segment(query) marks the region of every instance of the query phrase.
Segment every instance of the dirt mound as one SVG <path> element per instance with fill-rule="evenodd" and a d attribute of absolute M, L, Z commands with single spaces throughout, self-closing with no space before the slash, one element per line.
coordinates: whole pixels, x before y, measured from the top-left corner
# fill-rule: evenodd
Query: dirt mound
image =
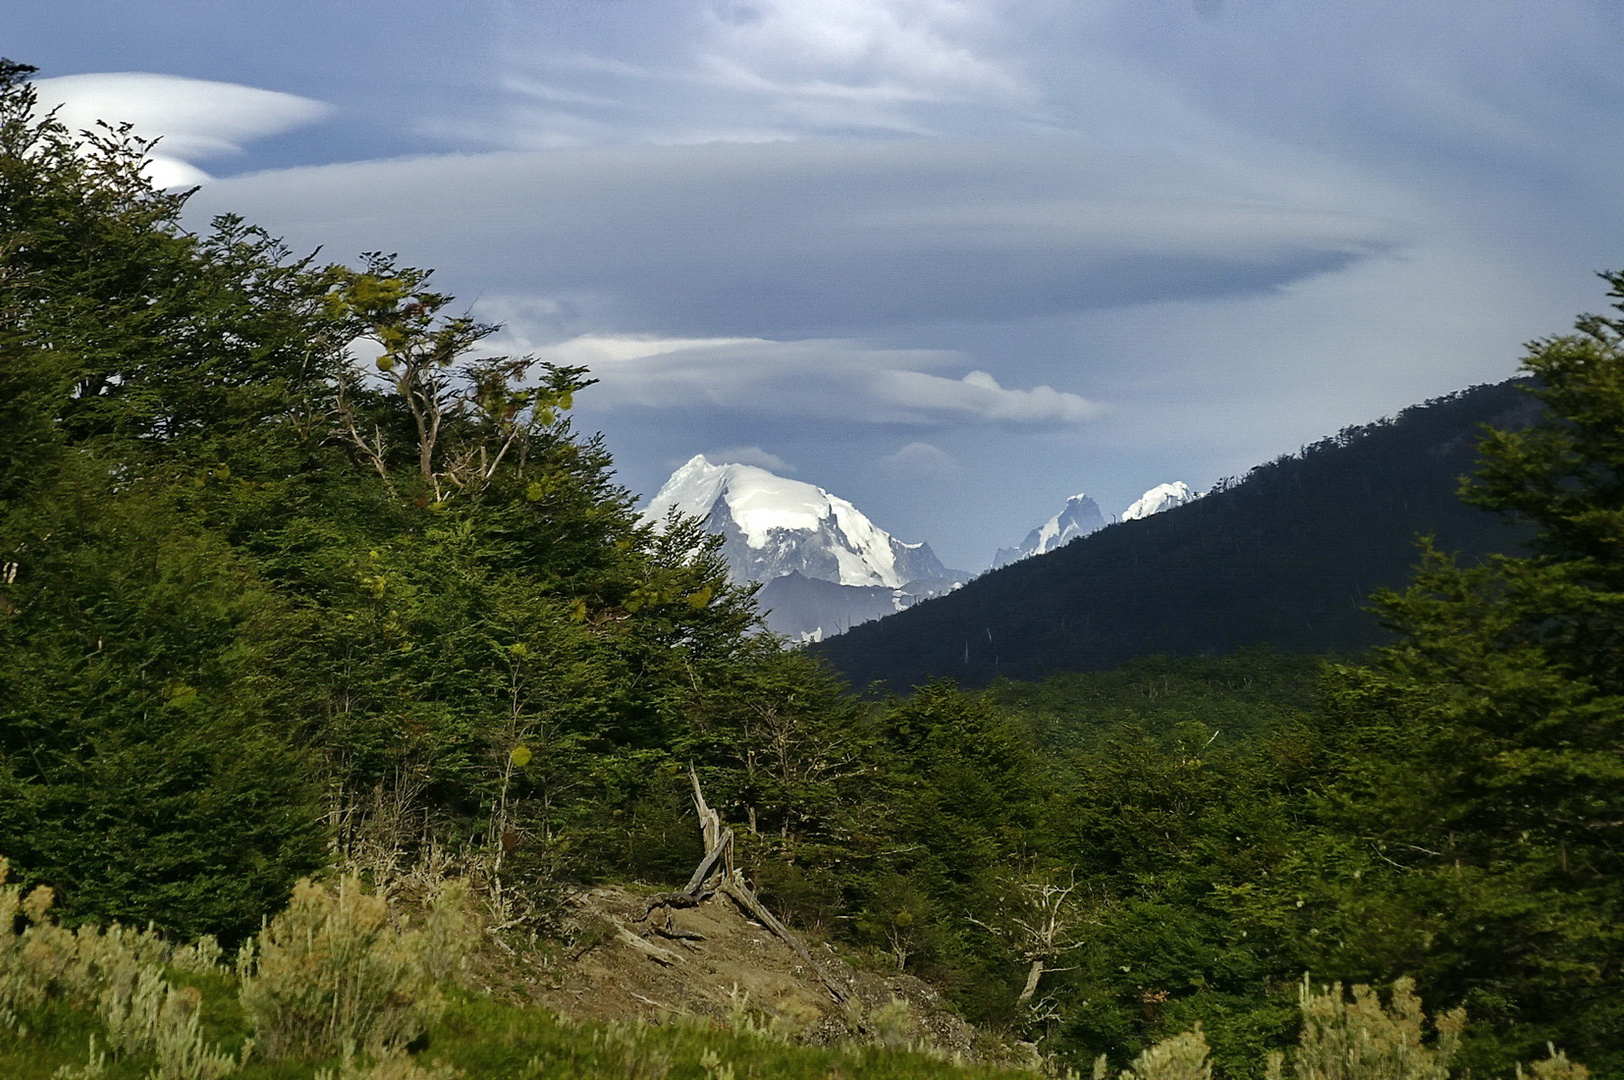
<path fill-rule="evenodd" d="M 572 902 L 572 951 L 548 966 L 543 980 L 532 984 L 537 1002 L 572 1018 L 661 1020 L 674 1016 L 694 1016 L 736 1026 L 747 1025 L 819 1044 L 853 1038 L 895 1046 L 916 1045 L 970 1058 L 975 1031 L 926 984 L 908 975 L 861 972 L 837 956 L 829 946 L 806 942 L 813 964 L 722 893 L 689 907 L 649 909 L 651 899 L 617 887 L 599 887 L 579 894 Z"/>

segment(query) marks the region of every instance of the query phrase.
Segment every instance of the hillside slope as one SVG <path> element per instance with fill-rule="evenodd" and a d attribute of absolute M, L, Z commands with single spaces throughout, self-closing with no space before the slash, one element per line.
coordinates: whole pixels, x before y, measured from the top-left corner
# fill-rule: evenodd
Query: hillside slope
<path fill-rule="evenodd" d="M 813 646 L 857 687 L 880 681 L 898 690 L 942 676 L 979 686 L 999 677 L 1032 678 L 1057 670 L 1098 670 L 1150 653 L 1210 654 L 1261 643 L 1292 651 L 1354 650 L 1382 641 L 1385 633 L 1367 609 L 1369 595 L 1378 587 L 1403 585 L 1416 558 L 1416 536 L 1433 533 L 1440 547 L 1472 558 L 1517 547 L 1517 534 L 1498 518 L 1462 504 L 1455 495 L 1459 477 L 1472 469 L 1480 426 L 1522 427 L 1538 416 L 1538 407 L 1514 381 L 1472 389 L 1406 410 L 1396 418 L 1352 429 L 1251 471 L 1245 478 L 1188 505 L 1098 531 L 1057 550 L 991 572 L 951 593 Z"/>

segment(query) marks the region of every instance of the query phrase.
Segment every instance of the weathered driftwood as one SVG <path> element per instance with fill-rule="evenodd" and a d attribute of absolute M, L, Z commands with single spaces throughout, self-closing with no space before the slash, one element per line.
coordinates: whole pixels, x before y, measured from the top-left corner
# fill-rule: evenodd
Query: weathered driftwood
<path fill-rule="evenodd" d="M 669 922 L 664 926 L 655 925 L 651 927 L 653 933 L 664 938 L 684 942 L 694 941 L 701 942 L 706 940 L 705 936 L 693 931 L 683 930 L 673 926 Z"/>
<path fill-rule="evenodd" d="M 846 1004 L 850 999 L 850 992 L 827 974 L 821 965 L 800 939 L 766 908 L 733 864 L 733 832 L 722 825 L 720 815 L 706 803 L 696 770 L 690 765 L 689 770 L 695 803 L 705 845 L 705 854 L 683 893 L 665 895 L 689 898 L 696 904 L 703 897 L 719 892 L 727 896 L 748 915 L 790 946 L 803 963 L 816 975 L 837 1003 Z M 706 891 L 706 885 L 714 875 L 720 878 L 714 889 Z M 692 903 L 673 903 L 664 906 L 692 906 Z M 660 904 L 651 901 L 650 912 Z"/>
<path fill-rule="evenodd" d="M 682 957 L 678 954 L 648 941 L 622 926 L 616 925 L 616 937 L 637 951 L 663 966 L 673 966 L 682 962 Z"/>

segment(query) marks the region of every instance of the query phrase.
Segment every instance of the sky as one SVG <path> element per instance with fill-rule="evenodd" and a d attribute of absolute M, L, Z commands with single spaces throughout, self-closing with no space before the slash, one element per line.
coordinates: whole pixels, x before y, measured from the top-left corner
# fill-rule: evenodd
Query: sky
<path fill-rule="evenodd" d="M 693 453 L 764 466 L 846 497 L 903 541 L 927 540 L 948 565 L 977 571 L 1082 491 L 1116 514 L 1152 485 L 1180 479 L 1200 489 L 1336 431 L 1470 385 L 1511 377 L 1528 341 L 1566 331 L 1577 313 L 1606 306 L 1598 273 L 1624 264 L 1624 5 L 1606 0 L 720 0 L 0 0 L 0 54 L 39 67 L 39 94 L 75 125 L 120 118 L 161 139 L 151 171 L 158 183 L 199 186 L 187 213 L 196 227 L 229 210 L 334 261 L 395 251 L 481 318 L 502 323 L 501 349 L 589 367 L 601 382 L 577 398 L 577 425 L 604 434 L 625 485 L 646 496 Z"/>

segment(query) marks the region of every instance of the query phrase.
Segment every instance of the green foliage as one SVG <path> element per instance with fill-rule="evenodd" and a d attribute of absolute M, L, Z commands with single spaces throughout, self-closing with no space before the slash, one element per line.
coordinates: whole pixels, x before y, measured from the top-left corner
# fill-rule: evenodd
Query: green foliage
<path fill-rule="evenodd" d="M 1371 666 L 1341 670 L 1333 700 L 1355 720 L 1359 738 L 1332 807 L 1343 828 L 1375 855 L 1348 906 L 1361 913 L 1370 931 L 1347 939 L 1337 961 L 1350 973 L 1403 962 L 1427 994 L 1462 1002 L 1485 1023 L 1469 1032 L 1463 1057 L 1477 1067 L 1503 1068 L 1550 1040 L 1604 1068 L 1618 1068 L 1624 1037 L 1624 983 L 1619 982 L 1624 826 L 1624 684 L 1617 658 L 1624 607 L 1624 483 L 1624 355 L 1617 320 L 1587 315 L 1575 335 L 1535 343 L 1525 366 L 1538 380 L 1532 393 L 1549 407 L 1550 419 L 1525 431 L 1492 433 L 1484 441 L 1481 473 L 1463 487 L 1465 498 L 1537 528 L 1530 555 L 1469 568 L 1430 548 L 1411 588 L 1381 598 L 1385 618 L 1403 636 Z M 1624 299 L 1624 281 L 1612 274 L 1613 295 Z"/>
<path fill-rule="evenodd" d="M 451 961 L 449 955 L 469 948 L 474 941 L 449 939 L 418 930 L 402 933 L 392 924 L 385 900 L 365 892 L 357 879 L 343 877 L 333 891 L 307 880 L 296 885 L 291 902 L 258 936 L 252 968 L 244 974 L 240 996 L 244 1012 L 255 1032 L 263 1053 L 270 1057 L 325 1057 L 356 1048 L 378 1056 L 398 1050 L 417 1037 L 444 1008 L 431 973 Z"/>
<path fill-rule="evenodd" d="M 639 522 L 599 440 L 574 435 L 566 415 L 585 373 L 517 358 L 471 359 L 466 353 L 493 329 L 452 313 L 425 273 L 370 255 L 360 270 L 317 266 L 231 217 L 200 238 L 178 224 L 185 196 L 156 191 L 140 177 L 146 145 L 121 128 L 79 135 L 36 113 L 25 66 L 0 68 L 0 348 L 0 395 L 8 436 L 0 451 L 0 835 L 24 880 L 54 884 L 69 916 L 149 920 L 178 933 L 248 934 L 298 877 L 321 864 L 335 824 L 341 846 L 380 824 L 367 807 L 393 806 L 396 844 L 472 836 L 509 875 L 548 875 L 570 849 L 607 853 L 580 864 L 586 873 L 610 870 L 631 838 L 624 812 L 663 795 L 658 781 L 701 684 L 735 663 L 768 663 L 773 652 L 746 643 L 756 614 L 693 522 L 672 521 L 662 534 Z M 389 373 L 368 374 L 346 355 L 351 340 L 376 340 Z"/>
<path fill-rule="evenodd" d="M 143 145 L 117 129 L 77 141 L 50 118 L 36 119 L 24 69 L 0 71 L 0 251 L 7 288 L 0 291 L 0 393 L 22 438 L 0 448 L 0 837 L 24 879 L 57 886 L 65 913 L 152 921 L 177 931 L 241 934 L 322 856 L 316 792 L 299 779 L 306 771 L 257 697 L 271 643 L 283 630 L 286 609 L 222 535 L 195 527 L 172 494 L 177 473 L 225 476 L 221 455 L 270 412 L 285 409 L 278 360 L 249 349 L 262 300 L 286 292 L 288 274 L 256 273 L 269 242 L 229 222 L 207 243 L 185 236 L 175 224 L 182 200 L 150 189 L 138 176 Z M 206 358 L 196 352 L 204 339 L 220 349 Z"/>
<path fill-rule="evenodd" d="M 1394 1080 L 1447 1080 L 1466 1020 L 1465 1011 L 1457 1008 L 1435 1019 L 1436 1037 L 1431 1045 L 1425 1044 L 1425 1017 L 1412 980 L 1400 978 L 1393 987 L 1389 1006 L 1384 1007 L 1376 991 L 1367 985 L 1355 985 L 1350 1002 L 1339 983 L 1315 993 L 1306 977 L 1299 991 L 1303 1026 L 1298 1045 L 1290 1059 L 1296 1080 L 1336 1080 L 1366 1076 L 1390 1077 Z"/>

